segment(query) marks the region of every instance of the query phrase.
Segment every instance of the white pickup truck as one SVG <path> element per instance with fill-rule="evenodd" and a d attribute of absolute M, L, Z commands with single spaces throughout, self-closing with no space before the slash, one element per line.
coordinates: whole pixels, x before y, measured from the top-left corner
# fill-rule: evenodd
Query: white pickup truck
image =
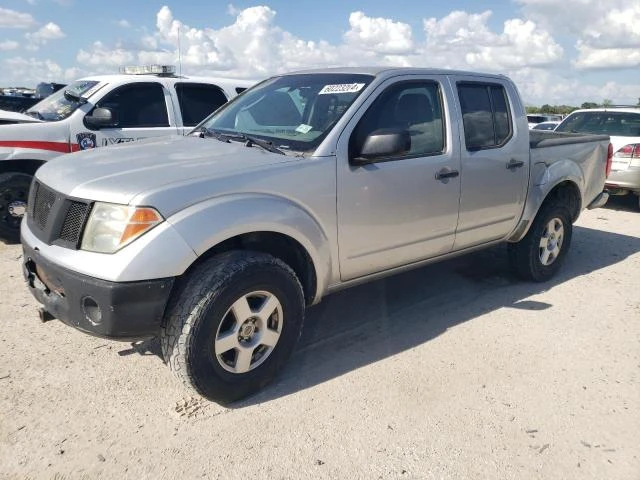
<path fill-rule="evenodd" d="M 608 136 L 529 132 L 524 108 L 514 84 L 504 76 L 431 69 L 361 69 L 322 70 L 274 76 L 226 104 L 190 134 L 62 157 L 38 170 L 30 193 L 28 213 L 22 227 L 25 278 L 31 292 L 42 305 L 41 319 L 54 317 L 87 333 L 109 338 L 134 339 L 160 335 L 164 359 L 179 378 L 205 396 L 224 403 L 238 399 L 264 386 L 285 363 L 301 332 L 306 306 L 319 302 L 327 294 L 362 282 L 507 241 L 513 268 L 519 276 L 536 281 L 548 280 L 558 270 L 571 245 L 572 225 L 583 208 L 596 208 L 608 200 L 603 188 L 613 156 Z"/>
<path fill-rule="evenodd" d="M 62 154 L 132 141 L 150 137 L 186 133 L 212 112 L 255 82 L 243 80 L 175 76 L 172 66 L 125 67 L 123 74 L 87 77 L 79 80 L 46 98 L 23 113 L 0 112 L 0 239 L 15 242 L 19 241 L 19 225 L 26 208 L 28 190 L 34 173 L 44 162 Z"/>

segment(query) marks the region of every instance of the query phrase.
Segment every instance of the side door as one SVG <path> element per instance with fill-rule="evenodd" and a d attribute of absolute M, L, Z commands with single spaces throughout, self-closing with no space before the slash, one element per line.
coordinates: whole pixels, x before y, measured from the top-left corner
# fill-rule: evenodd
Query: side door
<path fill-rule="evenodd" d="M 340 268 L 342 281 L 405 265 L 427 258 L 447 253 L 452 249 L 457 221 L 460 190 L 460 155 L 457 137 L 451 133 L 458 131 L 457 123 L 449 113 L 453 95 L 445 76 L 401 76 L 382 83 L 361 107 L 339 138 L 337 153 L 337 203 Z M 369 164 L 356 164 L 354 160 L 359 155 L 370 135 L 389 132 L 405 132 L 410 139 L 402 153 L 377 158 Z"/>
<path fill-rule="evenodd" d="M 71 133 L 72 142 L 77 136 L 77 142 L 82 150 L 84 145 L 95 143 L 95 147 L 100 147 L 130 142 L 146 138 L 176 134 L 177 130 L 175 126 L 173 111 L 168 108 L 171 104 L 170 94 L 163 84 L 159 82 L 137 82 L 123 85 L 115 88 L 95 103 L 95 107 L 88 112 L 90 116 L 96 108 L 107 108 L 111 110 L 113 117 L 113 123 L 109 126 L 103 127 L 99 129 L 89 128 L 86 122 L 76 126 L 80 131 Z M 90 138 L 88 143 L 86 137 Z"/>
<path fill-rule="evenodd" d="M 213 84 L 178 82 L 175 85 L 175 94 L 180 111 L 181 123 L 178 121 L 178 130 L 180 134 L 185 134 L 229 100 L 221 88 Z"/>
<path fill-rule="evenodd" d="M 511 83 L 492 78 L 478 81 L 478 77 L 457 76 L 452 78 L 457 94 L 462 121 L 460 134 L 461 140 L 462 186 L 459 217 L 454 248 L 457 250 L 503 238 L 515 228 L 523 210 L 526 198 L 529 174 L 529 131 L 523 128 L 524 120 L 518 131 L 518 115 L 524 117 L 517 94 Z"/>

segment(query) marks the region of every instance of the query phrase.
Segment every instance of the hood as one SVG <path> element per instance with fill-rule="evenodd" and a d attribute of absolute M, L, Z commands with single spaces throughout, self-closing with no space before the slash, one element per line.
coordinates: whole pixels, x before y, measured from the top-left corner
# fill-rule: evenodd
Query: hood
<path fill-rule="evenodd" d="M 193 136 L 174 136 L 139 141 L 128 144 L 100 148 L 64 155 L 48 162 L 39 169 L 36 176 L 45 184 L 66 195 L 78 198 L 122 204 L 128 204 L 139 194 L 166 189 L 170 186 L 196 184 L 211 179 L 262 168 L 276 164 L 294 161 L 293 157 L 267 152 L 258 147 L 247 147 L 240 142 L 225 143 L 212 138 L 201 138 Z"/>
<path fill-rule="evenodd" d="M 22 113 L 0 109 L 0 124 L 23 123 L 40 123 L 43 121 Z"/>

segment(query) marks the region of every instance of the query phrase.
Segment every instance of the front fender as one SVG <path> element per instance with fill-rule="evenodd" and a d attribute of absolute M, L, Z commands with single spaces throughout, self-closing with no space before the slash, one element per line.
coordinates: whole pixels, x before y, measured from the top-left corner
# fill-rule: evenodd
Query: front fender
<path fill-rule="evenodd" d="M 199 257 L 218 244 L 236 236 L 256 232 L 271 232 L 283 234 L 295 240 L 305 248 L 313 263 L 317 280 L 316 300 L 320 298 L 328 285 L 332 274 L 331 253 L 330 242 L 319 221 L 304 207 L 288 199 L 266 194 L 234 194 L 214 198 L 187 208 L 166 219 L 176 230 Z"/>

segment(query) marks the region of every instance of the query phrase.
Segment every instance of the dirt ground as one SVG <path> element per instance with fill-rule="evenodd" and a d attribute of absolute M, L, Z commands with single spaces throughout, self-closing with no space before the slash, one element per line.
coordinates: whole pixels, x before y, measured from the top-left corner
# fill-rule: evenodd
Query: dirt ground
<path fill-rule="evenodd" d="M 600 479 L 640 479 L 640 215 L 633 200 L 613 199 L 607 208 L 585 212 L 575 227 L 572 248 L 559 277 L 546 284 L 521 283 L 508 276 L 504 247 L 496 248 L 335 294 L 309 311 L 302 340 L 287 369 L 265 391 L 228 409 L 188 395 L 161 363 L 157 341 L 128 344 L 92 338 L 56 322 L 39 323 L 35 303 L 22 282 L 20 246 L 0 246 L 0 478 L 154 478 L 249 478 Z"/>

